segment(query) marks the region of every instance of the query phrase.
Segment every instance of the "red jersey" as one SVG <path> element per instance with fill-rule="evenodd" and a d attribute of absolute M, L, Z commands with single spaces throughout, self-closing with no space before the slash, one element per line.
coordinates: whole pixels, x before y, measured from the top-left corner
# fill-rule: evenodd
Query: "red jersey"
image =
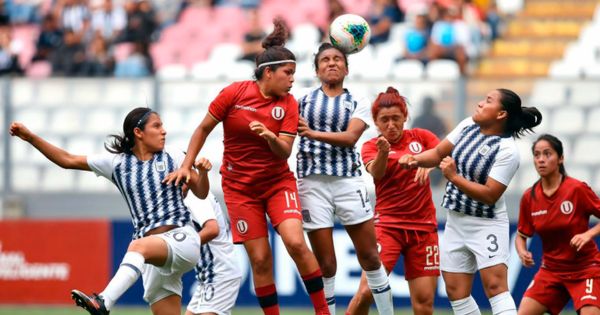
<path fill-rule="evenodd" d="M 223 162 L 220 170 L 224 180 L 231 180 L 245 184 L 249 184 L 271 180 L 278 180 L 283 175 L 290 172 L 287 160 L 276 156 L 271 150 L 266 140 L 261 137 L 251 130 L 249 126 L 250 122 L 257 121 L 263 124 L 276 135 L 286 134 L 293 137 L 297 134 L 298 118 L 298 104 L 292 95 L 288 93 L 285 97 L 263 98 L 256 81 L 243 81 L 234 83 L 224 88 L 209 106 L 209 114 L 217 120 L 223 122 L 224 138 L 224 145 Z"/>
<path fill-rule="evenodd" d="M 548 197 L 543 192 L 539 182 L 535 187 L 535 197 L 531 197 L 531 187 L 521 197 L 518 232 L 530 238 L 535 233 L 541 236 L 543 250 L 542 267 L 557 274 L 578 272 L 582 278 L 597 277 L 600 273 L 600 253 L 593 239 L 579 251 L 570 245 L 570 241 L 574 235 L 586 232 L 589 228 L 589 221 L 591 214 L 600 218 L 600 200 L 587 184 L 567 176 L 554 194 Z"/>
<path fill-rule="evenodd" d="M 437 227 L 436 211 L 432 198 L 429 179 L 423 186 L 413 181 L 417 170 L 405 170 L 398 163 L 399 158 L 406 154 L 416 154 L 435 147 L 439 143 L 439 139 L 432 133 L 427 130 L 415 128 L 410 130 L 404 130 L 402 137 L 397 143 L 391 144 L 387 165 L 384 177 L 374 181 L 376 188 L 375 224 L 379 226 L 426 231 L 435 231 Z M 363 144 L 362 151 L 362 156 L 365 166 L 377 157 L 377 148 L 376 144 L 377 138 L 374 138 Z"/>

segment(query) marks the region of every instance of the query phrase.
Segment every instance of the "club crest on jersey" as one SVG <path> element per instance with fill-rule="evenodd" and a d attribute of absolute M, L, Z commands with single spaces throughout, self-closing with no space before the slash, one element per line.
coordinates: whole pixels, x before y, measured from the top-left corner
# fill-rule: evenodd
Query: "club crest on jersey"
<path fill-rule="evenodd" d="M 478 153 L 482 155 L 486 155 L 489 151 L 490 153 L 491 147 L 487 145 L 484 145 L 483 147 L 479 149 Z"/>
<path fill-rule="evenodd" d="M 354 103 L 351 101 L 346 100 L 344 101 L 343 102 L 343 106 L 348 110 L 352 111 L 354 108 Z"/>
<path fill-rule="evenodd" d="M 157 161 L 153 164 L 155 165 L 155 169 L 159 172 L 165 172 L 166 170 L 166 162 L 164 161 Z"/>
<path fill-rule="evenodd" d="M 278 106 L 276 106 L 272 109 L 271 113 L 272 117 L 277 120 L 279 120 L 283 119 L 285 115 L 285 111 L 282 107 Z"/>
<path fill-rule="evenodd" d="M 248 223 L 244 220 L 238 220 L 236 224 L 236 227 L 239 233 L 242 234 L 246 234 L 248 231 Z"/>
<path fill-rule="evenodd" d="M 409 150 L 413 153 L 421 153 L 423 149 L 422 145 L 418 142 L 411 142 L 409 145 Z"/>
<path fill-rule="evenodd" d="M 568 201 L 563 201 L 560 206 L 560 209 L 562 213 L 567 215 L 571 213 L 573 211 L 574 207 L 572 202 L 567 200 Z"/>

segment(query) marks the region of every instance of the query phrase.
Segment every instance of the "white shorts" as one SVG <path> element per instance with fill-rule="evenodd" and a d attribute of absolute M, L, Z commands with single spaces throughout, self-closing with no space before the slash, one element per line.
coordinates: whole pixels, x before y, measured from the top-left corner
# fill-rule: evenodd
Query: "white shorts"
<path fill-rule="evenodd" d="M 449 210 L 444 232 L 441 238 L 440 245 L 440 267 L 442 271 L 473 274 L 478 270 L 500 264 L 504 264 L 508 266 L 509 253 L 509 226 L 508 219 L 492 219 L 476 217 Z"/>
<path fill-rule="evenodd" d="M 298 179 L 298 189 L 302 208 L 303 226 L 306 231 L 310 231 L 323 228 L 329 228 L 334 226 L 334 219 L 336 215 L 342 225 L 354 225 L 367 221 L 373 217 L 373 212 L 366 187 L 363 181 L 360 177 L 342 177 L 323 175 L 312 175 Z"/>
<path fill-rule="evenodd" d="M 230 315 L 236 301 L 239 291 L 241 283 L 241 278 L 234 278 L 229 280 L 221 281 L 210 284 L 199 283 L 186 309 L 195 314 L 206 313 L 215 313 L 219 315 Z"/>
<path fill-rule="evenodd" d="M 198 234 L 192 226 L 184 226 L 163 233 L 150 236 L 160 237 L 166 241 L 169 252 L 165 266 L 159 267 L 149 264 L 144 265 L 142 276 L 144 289 L 144 298 L 150 305 L 164 298 L 174 294 L 181 296 L 182 292 L 182 282 L 181 278 L 183 274 L 194 268 L 200 257 L 200 239 Z"/>

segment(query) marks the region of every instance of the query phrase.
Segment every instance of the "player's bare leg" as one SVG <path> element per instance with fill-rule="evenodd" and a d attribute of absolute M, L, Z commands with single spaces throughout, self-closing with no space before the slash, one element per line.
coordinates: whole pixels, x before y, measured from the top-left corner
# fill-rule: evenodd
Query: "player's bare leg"
<path fill-rule="evenodd" d="M 548 309 L 544 305 L 540 303 L 536 300 L 528 297 L 523 297 L 520 304 L 518 311 L 518 315 L 542 315 L 547 312 Z"/>
<path fill-rule="evenodd" d="M 180 314 L 181 304 L 181 296 L 174 294 L 160 300 L 156 302 L 151 305 L 152 315 L 172 315 L 174 310 L 178 310 L 177 314 Z"/>
<path fill-rule="evenodd" d="M 499 264 L 487 268 L 481 269 L 480 274 L 485 292 L 490 302 L 493 314 L 512 315 L 516 315 L 517 313 L 516 306 L 508 288 L 507 273 L 507 266 L 504 264 Z"/>
<path fill-rule="evenodd" d="M 411 303 L 412 304 L 413 314 L 426 315 L 433 314 L 433 306 L 438 277 L 419 277 L 414 279 L 408 280 Z"/>
<path fill-rule="evenodd" d="M 335 314 L 336 303 L 335 300 L 335 276 L 337 268 L 337 264 L 332 234 L 333 234 L 333 228 L 322 228 L 307 233 L 314 254 L 320 267 L 323 276 L 324 290 L 325 297 L 331 314 Z"/>
<path fill-rule="evenodd" d="M 466 273 L 455 273 L 442 271 L 442 275 L 446 286 L 446 291 L 454 312 L 454 314 L 461 315 L 479 315 L 481 314 L 477 304 L 471 295 L 472 285 L 474 275 Z"/>

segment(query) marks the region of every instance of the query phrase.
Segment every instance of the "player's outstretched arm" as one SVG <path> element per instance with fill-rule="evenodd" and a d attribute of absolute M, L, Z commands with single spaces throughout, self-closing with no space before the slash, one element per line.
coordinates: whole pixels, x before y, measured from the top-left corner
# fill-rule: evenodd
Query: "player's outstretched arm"
<path fill-rule="evenodd" d="M 23 140 L 30 143 L 34 147 L 51 161 L 61 167 L 67 169 L 71 169 L 91 171 L 91 170 L 87 162 L 87 157 L 80 155 L 74 155 L 58 147 L 53 145 L 32 132 L 24 125 L 18 122 L 13 122 L 10 126 L 9 131 L 10 135 L 18 137 Z"/>
<path fill-rule="evenodd" d="M 210 189 L 210 186 L 208 178 L 208 171 L 211 171 L 212 165 L 208 159 L 204 158 L 201 158 L 196 161 L 194 165 L 197 171 L 191 171 L 191 180 L 188 182 L 190 190 L 194 193 L 194 195 L 201 199 L 205 199 L 207 196 Z"/>

